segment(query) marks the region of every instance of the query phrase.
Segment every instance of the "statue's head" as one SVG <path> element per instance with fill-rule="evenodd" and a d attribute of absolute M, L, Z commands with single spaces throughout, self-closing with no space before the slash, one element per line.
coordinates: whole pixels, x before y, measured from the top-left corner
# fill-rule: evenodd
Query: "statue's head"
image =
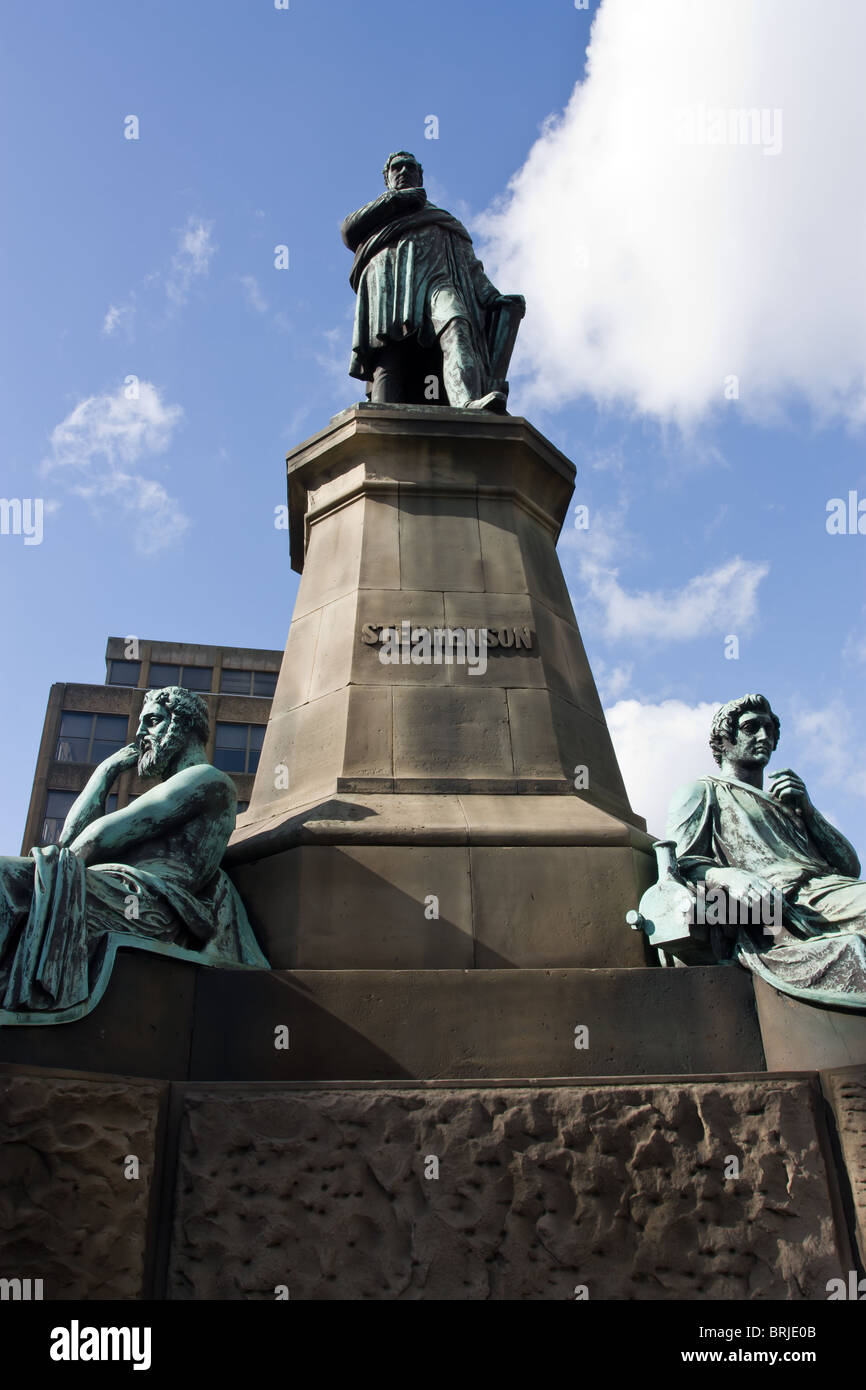
<path fill-rule="evenodd" d="M 383 174 L 386 185 L 389 189 L 398 189 L 423 186 L 423 168 L 411 152 L 402 150 L 390 154 L 383 169 Z"/>
<path fill-rule="evenodd" d="M 207 706 L 202 697 L 181 687 L 170 686 L 161 689 L 148 691 L 142 709 L 136 738 L 139 748 L 138 774 L 144 778 L 165 777 L 171 774 L 180 757 L 193 743 L 205 746 L 209 736 L 209 723 Z"/>
<path fill-rule="evenodd" d="M 780 721 L 773 711 L 766 697 L 760 694 L 749 694 L 724 704 L 713 718 L 709 743 L 716 763 L 721 766 L 725 756 L 744 763 L 765 765 L 778 744 L 780 733 Z"/>

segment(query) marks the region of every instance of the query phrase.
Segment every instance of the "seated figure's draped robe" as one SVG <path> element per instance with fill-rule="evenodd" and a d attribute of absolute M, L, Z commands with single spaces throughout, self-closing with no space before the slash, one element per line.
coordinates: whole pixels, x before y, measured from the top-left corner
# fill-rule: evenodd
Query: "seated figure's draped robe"
<path fill-rule="evenodd" d="M 821 854 L 801 816 L 767 793 L 731 777 L 706 776 L 680 790 L 671 802 L 666 837 L 675 841 L 679 867 L 685 876 L 698 865 L 739 868 L 760 876 L 782 895 L 784 929 L 776 944 L 770 946 L 760 927 L 741 927 L 733 953 L 741 963 L 783 992 L 814 1002 L 845 1008 L 866 1009 L 866 883 L 839 873 Z"/>
<path fill-rule="evenodd" d="M 406 205 L 388 192 L 346 219 L 342 227 L 343 242 L 356 254 L 349 280 L 357 294 L 350 370 L 351 377 L 372 381 L 376 349 L 415 334 L 420 347 L 429 347 L 452 319 L 463 318 L 469 325 L 478 359 L 487 380 L 490 369 L 484 310 L 499 297 L 473 250 L 470 235 L 459 221 L 444 210 L 425 202 L 411 212 L 401 212 Z"/>
<path fill-rule="evenodd" d="M 0 1023 L 61 1023 L 89 1014 L 104 992 L 118 947 L 136 947 L 206 964 L 269 967 L 255 939 L 239 894 L 221 868 L 197 894 L 190 891 L 188 868 L 163 859 L 134 865 L 100 864 L 87 868 L 69 849 L 34 849 L 27 858 L 0 858 Z"/>

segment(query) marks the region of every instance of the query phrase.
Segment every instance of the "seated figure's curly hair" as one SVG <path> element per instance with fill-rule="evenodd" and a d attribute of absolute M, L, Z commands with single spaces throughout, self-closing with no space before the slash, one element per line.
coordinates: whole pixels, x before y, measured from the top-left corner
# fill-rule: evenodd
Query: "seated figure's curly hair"
<path fill-rule="evenodd" d="M 173 717 L 178 716 L 200 742 L 206 746 L 209 738 L 210 726 L 207 704 L 201 696 L 182 687 L 170 686 L 159 689 L 148 690 L 144 703 L 150 702 L 162 705 Z"/>
<path fill-rule="evenodd" d="M 774 733 L 773 750 L 778 745 L 780 734 L 780 721 L 773 711 L 766 697 L 760 694 L 748 694 L 723 705 L 713 717 L 709 742 L 715 762 L 721 767 L 724 743 L 733 741 L 736 737 L 737 726 L 739 719 L 744 712 L 749 711 L 771 715 Z"/>

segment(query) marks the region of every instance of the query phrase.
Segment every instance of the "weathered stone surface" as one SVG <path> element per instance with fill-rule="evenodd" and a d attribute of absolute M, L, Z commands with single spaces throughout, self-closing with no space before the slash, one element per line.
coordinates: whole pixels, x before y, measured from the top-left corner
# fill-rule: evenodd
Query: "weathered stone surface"
<path fill-rule="evenodd" d="M 756 975 L 754 979 L 755 994 L 768 1068 L 775 1071 L 836 1069 L 866 1063 L 866 1016 L 850 1011 L 822 1008 L 784 994 Z"/>
<path fill-rule="evenodd" d="M 459 793 L 459 776 L 450 795 L 403 792 L 403 779 L 388 779 L 387 691 L 351 687 L 348 699 L 367 702 L 367 745 L 353 742 L 352 765 L 376 774 L 386 795 L 357 794 L 352 783 L 338 796 L 315 802 L 289 819 L 277 813 L 265 822 L 242 818 L 226 860 L 273 968 L 430 968 L 501 965 L 638 966 L 647 962 L 642 935 L 628 930 L 624 918 L 650 882 L 655 867 L 647 836 L 570 790 L 561 795 Z M 426 916 L 428 895 L 448 896 L 452 880 L 464 877 L 468 844 L 473 882 L 467 918 L 449 919 L 478 944 L 474 959 L 455 958 L 451 934 Z M 323 730 L 312 730 L 303 765 L 312 784 L 330 755 Z M 418 689 L 399 692 L 418 720 L 432 720 L 440 691 Z M 414 868 L 420 845 L 438 849 L 435 875 L 420 878 Z M 289 740 L 289 723 L 300 711 L 271 723 L 274 740 Z M 353 881 L 359 897 L 334 896 L 333 889 Z M 498 725 L 491 722 L 486 738 L 494 750 Z M 475 705 L 502 693 L 480 690 Z M 323 930 L 321 914 L 327 897 L 329 920 Z M 374 943 L 389 941 L 386 954 Z M 459 760 L 449 770 L 459 774 Z"/>
<path fill-rule="evenodd" d="M 640 967 L 647 963 L 643 935 L 626 929 L 625 916 L 648 884 L 647 858 L 628 847 L 491 846 L 379 844 L 357 843 L 353 845 L 303 845 L 290 853 L 276 854 L 235 871 L 235 879 L 259 932 L 262 947 L 274 969 L 432 969 L 560 966 L 569 968 Z"/>
<path fill-rule="evenodd" d="M 142 1298 L 145 1266 L 147 1212 L 154 1170 L 157 1123 L 162 1086 L 125 1077 L 109 1081 L 15 1074 L 5 1069 L 0 1078 L 0 1278 L 42 1278 L 44 1300 L 98 1299 L 119 1300 Z M 129 1154 L 139 1159 L 139 1178 L 124 1177 L 124 1161 Z"/>
<path fill-rule="evenodd" d="M 842 1154 L 849 1182 L 856 1236 L 861 1259 L 866 1264 L 866 1066 L 825 1072 L 821 1080 L 833 1110 Z"/>
<path fill-rule="evenodd" d="M 523 967 L 564 966 L 590 969 L 619 966 L 638 967 L 645 963 L 644 944 L 638 932 L 630 932 L 627 945 L 619 937 L 619 926 L 634 901 L 638 901 L 645 882 L 641 875 L 644 859 L 629 848 L 611 849 L 552 846 L 505 847 L 477 846 L 471 850 L 472 891 L 476 922 L 475 964 L 484 969 L 508 963 Z M 526 923 L 535 915 L 544 922 L 543 931 L 527 934 Z"/>
<path fill-rule="evenodd" d="M 332 1081 L 468 1079 L 570 1078 L 747 1073 L 763 1070 L 764 1061 L 754 1009 L 751 978 L 746 971 L 696 967 L 691 969 L 540 970 L 504 969 L 303 970 L 264 972 L 200 972 L 188 1073 L 191 1080 Z M 289 1026 L 292 1046 L 286 1051 L 274 1048 L 275 1027 Z"/>
<path fill-rule="evenodd" d="M 273 1299 L 276 1286 L 286 1285 L 292 1300 L 574 1299 L 576 1286 L 585 1284 L 590 1299 L 821 1299 L 848 1256 L 837 1244 L 820 1138 L 815 1084 L 811 1080 L 774 1078 L 655 1084 L 466 1088 L 271 1090 L 189 1089 L 182 1132 L 168 1296 L 175 1299 Z M 739 1160 L 740 1177 L 724 1176 L 729 1157 Z"/>

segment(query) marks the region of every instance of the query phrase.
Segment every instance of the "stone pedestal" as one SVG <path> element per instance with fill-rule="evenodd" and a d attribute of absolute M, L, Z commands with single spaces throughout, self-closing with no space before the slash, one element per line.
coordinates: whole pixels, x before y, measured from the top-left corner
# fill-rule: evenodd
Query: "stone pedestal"
<path fill-rule="evenodd" d="M 523 419 L 441 408 L 359 405 L 347 410 L 287 457 L 292 563 L 303 574 L 249 812 L 241 818 L 226 860 L 276 969 L 641 966 L 644 944 L 622 922 L 655 874 L 644 823 L 630 807 L 555 549 L 573 490 L 573 465 Z M 380 660 L 384 628 L 431 637 L 431 661 L 417 660 L 404 643 L 396 663 Z M 436 631 L 488 632 L 486 662 L 463 660 L 447 637 L 435 660 Z"/>
<path fill-rule="evenodd" d="M 855 1278 L 866 1225 L 866 1071 L 838 1067 L 863 1058 L 863 1019 L 843 1022 L 779 996 L 753 979 L 737 967 L 647 968 L 645 937 L 624 924 L 656 872 L 644 824 L 630 808 L 554 547 L 572 495 L 574 467 L 524 420 L 449 409 L 355 405 L 288 457 L 292 559 L 303 576 L 251 804 L 226 857 L 273 967 L 270 971 L 217 970 L 121 950 L 107 994 L 88 1017 L 63 1027 L 0 1029 L 0 1179 L 18 1196 L 0 1212 L 0 1278 L 45 1280 L 45 1299 L 417 1299 L 619 1299 L 826 1299 L 831 1280 Z M 482 628 L 493 634 L 484 671 L 465 661 L 411 661 L 413 632 Z M 409 661 L 381 662 L 381 630 L 407 622 Z M 125 1180 L 127 1154 L 141 1158 L 141 1181 Z"/>

